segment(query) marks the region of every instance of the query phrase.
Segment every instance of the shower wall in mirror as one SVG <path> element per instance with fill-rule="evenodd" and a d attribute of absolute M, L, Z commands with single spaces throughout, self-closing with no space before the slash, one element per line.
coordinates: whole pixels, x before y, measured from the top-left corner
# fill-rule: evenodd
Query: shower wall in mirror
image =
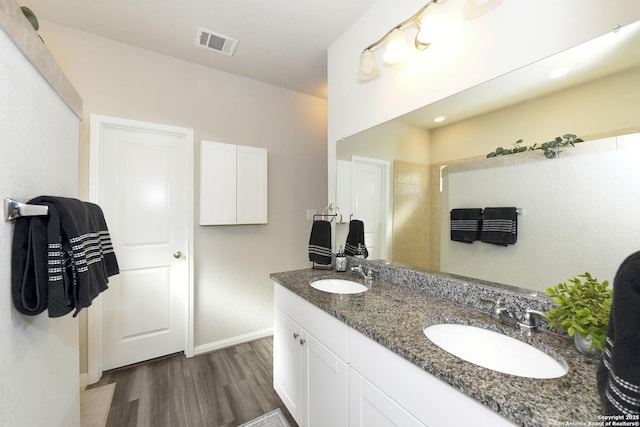
<path fill-rule="evenodd" d="M 439 270 L 441 265 L 442 238 L 448 229 L 448 217 L 441 216 L 441 168 L 447 165 L 483 158 L 497 147 L 511 148 L 515 141 L 523 138 L 523 145 L 541 144 L 565 133 L 574 133 L 588 141 L 640 131 L 640 119 L 636 113 L 640 100 L 640 23 L 623 28 L 619 34 L 609 34 L 566 52 L 509 74 L 343 140 L 337 144 L 337 158 L 348 162 L 353 155 L 389 160 L 392 166 L 389 181 L 390 235 L 387 259 L 392 262 L 415 267 Z M 531 84 L 541 74 L 566 62 L 578 63 L 573 76 L 569 73 L 566 79 L 549 80 L 544 84 Z M 442 124 L 434 125 L 431 119 L 441 113 L 450 117 Z M 598 58 L 583 57 L 576 61 L 577 54 L 587 52 Z M 337 229 L 337 242 L 341 243 L 344 238 Z M 537 150 L 526 155 L 543 153 Z M 473 277 L 473 271 L 464 272 Z M 559 274 L 558 281 L 566 279 Z"/>

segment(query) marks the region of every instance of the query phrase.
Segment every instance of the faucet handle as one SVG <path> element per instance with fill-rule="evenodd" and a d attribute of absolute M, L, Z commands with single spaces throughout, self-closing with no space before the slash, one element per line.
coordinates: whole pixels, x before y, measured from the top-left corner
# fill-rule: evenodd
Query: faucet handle
<path fill-rule="evenodd" d="M 524 313 L 523 317 L 522 322 L 518 322 L 518 325 L 521 331 L 526 333 L 530 337 L 538 328 L 536 324 L 533 321 L 532 316 L 539 316 L 546 320 L 546 316 L 540 311 L 527 308 Z"/>
<path fill-rule="evenodd" d="M 494 315 L 499 315 L 506 310 L 506 306 L 504 306 L 504 302 L 502 298 L 499 298 L 496 300 L 485 298 L 481 298 L 481 302 L 488 303 L 492 304 L 492 310 Z"/>
<path fill-rule="evenodd" d="M 546 319 L 546 317 L 544 313 L 540 311 L 528 308 L 527 308 L 524 313 L 523 322 L 528 326 L 535 326 L 533 322 L 532 316 L 538 316 L 544 319 Z"/>

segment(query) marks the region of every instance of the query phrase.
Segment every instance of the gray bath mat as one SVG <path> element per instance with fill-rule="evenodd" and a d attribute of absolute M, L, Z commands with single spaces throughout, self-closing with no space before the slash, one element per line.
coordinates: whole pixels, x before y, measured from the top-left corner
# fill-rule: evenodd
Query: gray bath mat
<path fill-rule="evenodd" d="M 290 427 L 290 425 L 279 408 L 260 416 L 253 420 L 243 424 L 237 427 Z"/>

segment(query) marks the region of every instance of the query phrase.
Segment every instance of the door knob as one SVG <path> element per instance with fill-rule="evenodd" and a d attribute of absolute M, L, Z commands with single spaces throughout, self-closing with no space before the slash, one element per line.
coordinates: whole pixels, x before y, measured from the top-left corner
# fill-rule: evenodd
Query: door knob
<path fill-rule="evenodd" d="M 182 253 L 181 251 L 177 251 L 173 254 L 174 258 L 178 259 L 182 257 Z"/>

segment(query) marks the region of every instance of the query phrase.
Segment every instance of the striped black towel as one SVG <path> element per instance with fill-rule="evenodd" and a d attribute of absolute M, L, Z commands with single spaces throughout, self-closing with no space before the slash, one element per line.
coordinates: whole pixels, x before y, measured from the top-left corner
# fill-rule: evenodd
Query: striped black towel
<path fill-rule="evenodd" d="M 599 393 L 605 410 L 605 415 L 638 415 L 640 411 L 640 333 L 640 259 L 640 252 L 636 252 L 628 257 L 620 266 L 614 279 L 613 303 L 611 309 L 603 358 L 599 366 L 597 376 Z"/>
<path fill-rule="evenodd" d="M 482 209 L 478 208 L 465 208 L 463 209 L 453 209 L 450 213 L 450 226 L 451 240 L 468 243 L 473 243 L 473 241 L 480 239 L 480 229 L 482 221 Z"/>
<path fill-rule="evenodd" d="M 350 221 L 349 225 L 349 229 L 345 244 L 345 254 L 351 256 L 355 256 L 358 252 L 358 245 L 362 249 L 364 258 L 368 258 L 368 251 L 365 245 L 365 240 L 364 223 L 360 220 L 355 219 Z"/>
<path fill-rule="evenodd" d="M 48 206 L 48 217 L 22 217 L 14 230 L 12 269 L 12 288 L 14 304 L 19 311 L 24 314 L 35 315 L 47 309 L 49 317 L 61 317 L 75 309 L 74 318 L 83 307 L 88 307 L 97 295 L 107 289 L 108 277 L 119 273 L 119 268 L 102 211 L 97 205 L 70 198 L 43 196 L 31 200 L 27 203 Z"/>
<path fill-rule="evenodd" d="M 507 207 L 493 208 L 489 207 L 484 209 L 483 214 L 483 218 L 481 230 L 481 241 L 487 243 L 504 246 L 517 243 L 517 209 L 514 207 Z"/>
<path fill-rule="evenodd" d="M 330 265 L 332 261 L 332 254 L 331 250 L 332 246 L 331 239 L 331 227 L 330 222 L 323 220 L 314 220 L 313 223 L 309 241 L 309 260 L 315 263 L 325 265 Z"/>

